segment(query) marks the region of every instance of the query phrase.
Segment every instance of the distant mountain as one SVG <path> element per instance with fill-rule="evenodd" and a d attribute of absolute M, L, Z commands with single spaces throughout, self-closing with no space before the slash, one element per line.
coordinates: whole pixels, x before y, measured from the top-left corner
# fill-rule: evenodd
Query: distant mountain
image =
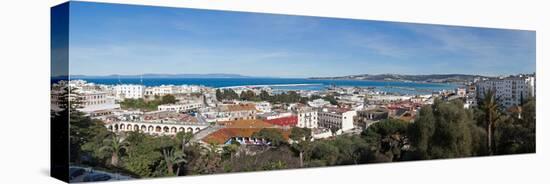
<path fill-rule="evenodd" d="M 121 79 L 128 78 L 181 78 L 250 78 L 250 76 L 246 76 L 237 74 L 231 74 L 216 73 L 212 74 L 154 74 L 132 75 L 115 75 L 117 74 L 100 76 L 98 75 L 72 75 L 69 77 L 74 78 L 79 78 L 83 79 L 90 78 L 123 78 Z"/>
<path fill-rule="evenodd" d="M 375 75 L 367 74 L 362 74 L 358 75 L 354 75 L 334 77 L 312 77 L 309 79 L 323 79 L 346 80 L 362 80 L 385 81 L 393 81 L 416 82 L 421 82 L 444 83 L 455 83 L 466 82 L 474 80 L 474 78 L 484 78 L 485 76 L 478 75 L 456 74 L 440 74 L 418 75 L 412 75 L 390 74 L 379 74 Z"/>

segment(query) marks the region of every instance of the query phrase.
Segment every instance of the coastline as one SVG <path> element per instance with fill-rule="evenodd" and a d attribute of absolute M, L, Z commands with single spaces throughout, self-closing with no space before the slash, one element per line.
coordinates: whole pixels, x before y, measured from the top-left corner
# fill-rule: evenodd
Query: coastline
<path fill-rule="evenodd" d="M 265 87 L 270 87 L 277 90 L 293 90 L 318 91 L 323 90 L 330 86 L 345 87 L 366 87 L 373 88 L 378 91 L 391 93 L 412 94 L 426 94 L 446 90 L 454 90 L 463 84 L 441 83 L 390 81 L 361 80 L 343 79 L 318 79 L 296 78 L 153 78 L 132 78 L 128 79 L 104 78 L 99 78 L 93 79 L 87 78 L 83 79 L 77 78 L 72 78 L 75 80 L 84 80 L 93 83 L 106 85 L 133 84 L 143 85 L 149 87 L 153 86 L 172 85 L 195 85 L 221 89 Z"/>

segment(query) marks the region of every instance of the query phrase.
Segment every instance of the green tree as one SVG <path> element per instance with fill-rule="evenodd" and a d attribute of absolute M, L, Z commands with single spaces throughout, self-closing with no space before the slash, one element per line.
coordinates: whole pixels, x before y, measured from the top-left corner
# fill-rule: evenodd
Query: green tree
<path fill-rule="evenodd" d="M 190 142 L 193 137 L 193 133 L 189 132 L 178 132 L 176 135 L 176 140 L 181 143 L 181 151 L 185 153 L 185 146 Z"/>
<path fill-rule="evenodd" d="M 388 158 L 389 160 L 393 161 L 397 161 L 401 159 L 402 149 L 407 143 L 407 134 L 409 123 L 401 120 L 395 119 L 389 119 L 381 121 L 370 126 L 363 132 L 363 136 L 369 146 L 369 150 L 374 154 L 381 154 Z"/>
<path fill-rule="evenodd" d="M 493 149 L 493 131 L 498 121 L 501 120 L 502 114 L 500 111 L 501 107 L 499 104 L 499 99 L 495 94 L 493 90 L 488 90 L 484 93 L 484 97 L 480 102 L 479 108 L 482 110 L 483 114 L 484 117 L 482 118 L 485 123 L 486 133 L 486 140 L 488 152 L 489 155 L 492 155 L 494 150 Z"/>
<path fill-rule="evenodd" d="M 218 101 L 222 101 L 224 98 L 223 93 L 220 89 L 216 89 L 215 96 L 216 94 L 216 98 Z"/>
<path fill-rule="evenodd" d="M 221 169 L 222 162 L 220 152 L 220 150 L 218 146 L 214 144 L 208 144 L 210 145 L 200 147 L 200 155 L 199 157 L 195 159 L 193 164 L 191 164 L 192 168 L 191 169 L 194 174 L 212 174 L 220 171 Z"/>
<path fill-rule="evenodd" d="M 369 151 L 367 145 L 368 145 L 366 141 L 360 137 L 356 135 L 351 136 L 347 135 L 336 136 L 338 137 L 331 143 L 336 146 L 337 146 L 339 151 L 338 164 L 342 164 L 346 165 L 351 164 L 359 164 L 368 153 Z"/>
<path fill-rule="evenodd" d="M 260 100 L 265 101 L 271 101 L 271 95 L 269 95 L 269 93 L 267 91 L 263 90 L 261 91 L 259 96 Z"/>
<path fill-rule="evenodd" d="M 175 96 L 169 94 L 167 95 L 162 96 L 161 100 L 161 104 L 172 104 L 177 102 L 176 98 L 175 97 Z"/>
<path fill-rule="evenodd" d="M 495 154 L 507 154 L 530 153 L 534 153 L 536 150 L 536 119 L 535 115 L 536 111 L 536 104 L 534 99 L 528 99 L 522 106 L 518 107 L 518 111 L 512 113 L 505 119 L 501 122 L 497 124 L 495 131 L 495 141 L 496 145 Z"/>
<path fill-rule="evenodd" d="M 239 99 L 239 95 L 232 89 L 224 89 L 223 92 L 224 99 L 228 100 L 232 100 Z"/>
<path fill-rule="evenodd" d="M 241 92 L 240 97 L 241 100 L 254 101 L 258 101 L 259 99 L 254 92 L 250 90 L 246 90 L 246 91 Z"/>
<path fill-rule="evenodd" d="M 125 139 L 120 136 L 119 136 L 114 133 L 111 133 L 104 141 L 104 145 L 100 150 L 100 151 L 104 151 L 110 153 L 111 155 L 110 165 L 117 167 L 119 166 L 119 159 L 122 155 L 124 150 L 128 149 L 128 143 Z"/>
<path fill-rule="evenodd" d="M 84 131 L 92 137 L 88 138 L 86 143 L 83 144 L 78 151 L 82 154 L 87 155 L 89 159 L 86 159 L 85 165 L 86 164 L 95 166 L 100 165 L 100 166 L 107 162 L 106 160 L 110 159 L 110 154 L 100 150 L 104 145 L 105 138 L 113 134 L 105 127 L 103 122 L 99 120 L 92 120 L 91 125 L 87 127 Z"/>
<path fill-rule="evenodd" d="M 236 157 L 232 160 L 226 161 L 224 164 L 224 171 L 227 172 L 256 171 L 265 170 L 271 170 L 291 168 L 299 168 L 299 162 L 298 158 L 294 156 L 295 154 L 291 151 L 289 147 L 285 145 L 281 145 L 281 146 L 274 148 L 267 149 L 252 155 L 248 155 L 240 157 Z"/>
<path fill-rule="evenodd" d="M 416 155 L 414 159 L 426 159 L 449 158 L 463 157 L 475 155 L 475 148 L 481 143 L 473 141 L 480 135 L 474 127 L 476 127 L 474 121 L 471 111 L 464 109 L 462 102 L 458 101 L 444 102 L 438 99 L 433 104 L 422 107 L 414 123 L 410 128 L 408 133 L 411 143 L 416 150 Z"/>
<path fill-rule="evenodd" d="M 239 142 L 235 141 L 232 142 L 232 143 L 223 147 L 223 154 L 227 157 L 229 157 L 230 161 L 234 161 L 233 160 L 235 156 L 235 155 L 238 151 L 241 146 Z"/>
<path fill-rule="evenodd" d="M 177 102 L 177 99 L 172 95 L 166 95 L 161 97 L 157 95 L 156 94 L 154 100 L 147 100 L 147 101 L 142 98 L 136 99 L 126 99 L 120 103 L 121 107 L 124 109 L 138 109 L 142 110 L 151 111 L 157 110 L 158 106 L 164 104 L 172 104 Z"/>
<path fill-rule="evenodd" d="M 80 163 L 81 159 L 83 155 L 82 151 L 82 146 L 88 142 L 94 137 L 93 132 L 88 131 L 93 124 L 91 118 L 90 118 L 80 111 L 78 111 L 82 104 L 82 100 L 79 93 L 77 88 L 63 87 L 63 92 L 60 96 L 60 105 L 63 110 L 59 112 L 60 116 L 55 117 L 54 122 L 64 123 L 68 121 L 70 126 L 69 127 L 69 131 L 70 161 L 73 162 Z M 68 120 L 66 119 L 68 115 Z"/>
<path fill-rule="evenodd" d="M 126 169 L 140 176 L 145 177 L 164 176 L 159 174 L 159 172 L 155 172 L 161 168 L 160 163 L 163 158 L 161 152 L 157 151 L 160 149 L 159 145 L 159 139 L 150 135 L 137 132 L 129 132 L 129 133 L 126 139 L 130 144 L 127 151 L 127 156 L 123 157 L 124 161 L 124 165 Z"/>
<path fill-rule="evenodd" d="M 264 128 L 259 131 L 254 133 L 252 136 L 253 137 L 258 138 L 262 138 L 266 139 L 271 142 L 271 145 L 274 146 L 278 146 L 282 144 L 285 140 L 283 136 L 280 131 L 272 128 Z"/>
<path fill-rule="evenodd" d="M 296 103 L 301 101 L 302 97 L 295 91 L 287 91 L 289 92 L 285 92 L 278 94 L 277 94 L 268 98 L 268 101 L 272 103 Z M 263 95 L 265 96 L 265 94 Z M 263 97 L 265 98 L 267 97 Z"/>
<path fill-rule="evenodd" d="M 172 148 L 165 148 L 163 149 L 162 150 L 162 156 L 163 154 L 165 164 L 167 168 L 168 174 L 169 175 L 171 176 L 174 175 L 174 166 L 176 166 L 178 168 L 176 174 L 179 174 L 180 170 L 180 164 L 186 163 L 187 161 L 185 158 L 185 153 L 181 151 L 176 151 L 176 149 Z"/>
<path fill-rule="evenodd" d="M 323 97 L 323 99 L 329 102 L 330 102 L 331 105 L 338 105 L 338 103 L 334 96 L 332 95 L 325 95 L 327 96 Z"/>
<path fill-rule="evenodd" d="M 312 100 L 321 99 L 322 97 L 318 95 L 311 95 L 309 99 L 310 100 Z"/>
<path fill-rule="evenodd" d="M 287 99 L 286 103 L 295 103 L 300 101 L 301 97 L 296 91 L 290 91 L 286 94 L 288 95 L 288 101 Z"/>
<path fill-rule="evenodd" d="M 334 165 L 337 163 L 339 154 L 339 147 L 331 143 L 332 142 L 326 141 L 321 140 L 319 141 L 315 141 L 313 144 L 311 154 L 311 159 L 318 161 L 319 162 L 316 162 L 319 166 Z M 309 163 L 310 165 L 313 163 Z"/>
<path fill-rule="evenodd" d="M 310 147 L 310 141 L 312 138 L 311 130 L 307 128 L 305 128 L 293 127 L 289 136 L 289 138 L 293 140 L 295 143 L 291 145 L 294 149 L 298 151 L 300 160 L 300 167 L 304 167 L 304 152 L 306 152 Z"/>

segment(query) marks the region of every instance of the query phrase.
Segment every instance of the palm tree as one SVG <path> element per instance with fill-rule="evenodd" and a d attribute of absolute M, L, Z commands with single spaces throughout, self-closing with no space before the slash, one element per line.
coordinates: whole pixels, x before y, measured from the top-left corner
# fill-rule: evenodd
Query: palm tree
<path fill-rule="evenodd" d="M 164 148 L 166 149 L 162 149 L 162 154 L 164 157 L 164 161 L 166 164 L 168 170 L 168 174 L 170 175 L 174 175 L 173 167 L 176 165 L 178 169 L 176 174 L 179 174 L 179 168 L 180 170 L 179 164 L 184 163 L 188 162 L 187 161 L 184 157 L 185 157 L 185 153 L 179 151 L 175 151 L 175 149 L 169 148 Z"/>
<path fill-rule="evenodd" d="M 201 147 L 202 151 L 200 158 L 198 160 L 199 163 L 197 165 L 198 173 L 203 174 L 210 174 L 215 173 L 218 168 L 220 167 L 221 163 L 220 151 L 218 145 L 212 144 L 207 145 L 209 146 L 205 146 Z"/>
<path fill-rule="evenodd" d="M 236 141 L 233 141 L 232 143 L 224 147 L 224 152 L 225 154 L 229 154 L 230 158 L 231 163 L 232 162 L 234 157 L 235 157 L 235 154 L 239 151 L 240 145 L 240 143 Z"/>
<path fill-rule="evenodd" d="M 304 152 L 306 152 L 310 147 L 309 141 L 312 139 L 311 130 L 307 128 L 301 128 L 295 127 L 291 130 L 291 134 L 289 136 L 295 143 L 291 146 L 298 151 L 300 160 L 300 167 L 304 167 Z"/>
<path fill-rule="evenodd" d="M 193 134 L 189 132 L 180 132 L 176 135 L 176 140 L 177 138 L 178 142 L 181 142 L 181 150 L 184 154 L 185 152 L 185 146 L 190 142 L 193 137 Z"/>
<path fill-rule="evenodd" d="M 480 109 L 484 112 L 484 116 L 483 118 L 486 124 L 487 138 L 487 142 L 488 154 L 491 155 L 493 154 L 493 150 L 492 146 L 493 138 L 492 139 L 493 134 L 493 130 L 497 121 L 499 121 L 501 117 L 500 107 L 501 107 L 499 103 L 498 104 L 499 98 L 495 96 L 495 94 L 493 90 L 489 90 L 484 93 L 484 97 L 481 102 L 480 107 Z"/>
<path fill-rule="evenodd" d="M 126 150 L 129 145 L 129 143 L 123 138 L 114 133 L 112 133 L 107 136 L 109 137 L 104 140 L 104 146 L 100 148 L 100 151 L 106 151 L 110 153 L 111 155 L 111 165 L 117 167 L 119 162 L 119 158 L 122 150 Z"/>

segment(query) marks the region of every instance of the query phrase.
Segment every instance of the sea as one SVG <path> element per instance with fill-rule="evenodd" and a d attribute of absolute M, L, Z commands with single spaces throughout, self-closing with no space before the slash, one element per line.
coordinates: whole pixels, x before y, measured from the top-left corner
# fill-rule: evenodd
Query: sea
<path fill-rule="evenodd" d="M 455 90 L 460 85 L 448 83 L 422 83 L 412 82 L 390 81 L 347 80 L 314 79 L 294 78 L 142 78 L 144 79 L 136 78 L 71 78 L 71 80 L 80 79 L 92 83 L 109 85 L 124 84 L 141 84 L 147 86 L 174 85 L 199 85 L 216 88 L 226 88 L 244 86 L 263 86 L 270 87 L 275 90 L 323 90 L 332 87 L 354 87 L 371 88 L 376 91 L 406 95 L 413 95 L 432 94 L 430 93 L 446 90 Z"/>

